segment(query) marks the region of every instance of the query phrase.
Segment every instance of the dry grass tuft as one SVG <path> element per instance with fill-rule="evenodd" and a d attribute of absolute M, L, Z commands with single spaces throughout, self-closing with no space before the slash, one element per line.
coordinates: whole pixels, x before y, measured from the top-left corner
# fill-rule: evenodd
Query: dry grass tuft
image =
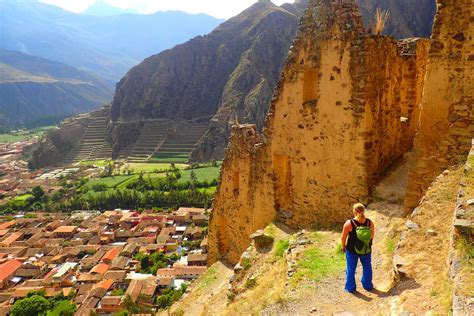
<path fill-rule="evenodd" d="M 387 21 L 390 15 L 389 9 L 385 11 L 378 8 L 375 15 L 376 21 L 375 31 L 376 35 L 381 35 L 385 27 Z"/>

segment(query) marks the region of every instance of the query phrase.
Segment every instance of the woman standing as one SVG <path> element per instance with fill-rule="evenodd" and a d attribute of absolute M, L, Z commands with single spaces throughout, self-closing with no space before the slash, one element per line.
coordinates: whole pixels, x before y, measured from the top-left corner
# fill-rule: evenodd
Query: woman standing
<path fill-rule="evenodd" d="M 346 222 L 343 228 L 341 242 L 342 240 L 342 250 L 346 255 L 346 279 L 345 290 L 351 293 L 355 292 L 356 290 L 355 274 L 358 261 L 360 259 L 363 268 L 362 285 L 365 290 L 370 291 L 373 289 L 372 276 L 371 253 L 371 248 L 374 235 L 374 225 L 372 221 L 365 216 L 365 208 L 363 204 L 358 203 L 353 206 L 353 212 L 354 218 Z"/>

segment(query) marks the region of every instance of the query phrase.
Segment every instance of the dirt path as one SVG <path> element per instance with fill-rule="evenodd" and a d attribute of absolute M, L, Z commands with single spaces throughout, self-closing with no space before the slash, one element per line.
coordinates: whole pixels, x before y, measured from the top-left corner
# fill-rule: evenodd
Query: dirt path
<path fill-rule="evenodd" d="M 388 173 L 377 187 L 374 196 L 377 201 L 368 206 L 367 216 L 375 222 L 376 230 L 372 260 L 374 275 L 374 285 L 376 290 L 369 292 L 362 289 L 360 282 L 362 269 L 359 263 L 356 278 L 358 288 L 355 294 L 344 292 L 345 275 L 343 271 L 316 284 L 307 283 L 314 288 L 303 293 L 294 292 L 287 303 L 275 305 L 266 309 L 264 314 L 270 315 L 404 315 L 446 314 L 451 292 L 447 280 L 446 258 L 448 245 L 443 240 L 449 240 L 452 212 L 461 173 L 459 168 L 445 174 L 428 193 L 423 204 L 419 208 L 418 215 L 410 219 L 417 223 L 418 227 L 414 229 L 408 229 L 406 225 L 407 218 L 402 207 L 407 170 L 407 161 L 401 163 Z M 406 263 L 407 276 L 396 276 L 392 263 L 394 255 L 401 256 Z M 339 243 L 340 233 L 334 232 L 331 237 L 333 245 Z M 436 230 L 435 237 L 426 232 Z M 445 215 L 438 216 L 443 210 Z M 304 283 L 298 288 L 305 288 Z"/>

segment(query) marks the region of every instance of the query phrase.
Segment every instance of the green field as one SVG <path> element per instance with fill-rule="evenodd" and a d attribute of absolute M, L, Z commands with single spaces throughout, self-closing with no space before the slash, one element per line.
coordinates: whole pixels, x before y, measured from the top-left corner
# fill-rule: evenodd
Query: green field
<path fill-rule="evenodd" d="M 93 186 L 98 184 L 105 185 L 108 189 L 112 189 L 116 188 L 121 189 L 125 189 L 128 184 L 132 183 L 138 179 L 139 175 L 138 173 L 134 173 L 136 174 L 115 176 L 93 179 L 87 182 L 84 187 L 88 190 L 92 190 Z M 191 180 L 191 173 L 193 169 L 199 181 L 206 181 L 210 182 L 217 179 L 220 171 L 220 167 L 205 167 L 201 168 L 182 170 L 181 173 L 181 177 L 178 182 L 180 183 L 184 183 Z M 152 173 L 144 174 L 144 180 L 152 179 L 152 180 L 165 177 L 166 175 L 165 169 L 158 173 Z M 209 192 L 216 189 L 211 187 Z M 152 164 L 156 166 L 156 164 Z"/>
<path fill-rule="evenodd" d="M 210 194 L 214 194 L 216 192 L 217 188 L 217 187 L 214 186 L 212 187 L 207 188 L 199 189 L 199 191 Z"/>
<path fill-rule="evenodd" d="M 53 128 L 56 126 L 48 126 L 44 127 L 36 128 L 31 130 L 15 131 L 10 132 L 12 133 L 4 134 L 0 134 L 0 143 L 11 142 L 15 142 L 27 140 L 32 138 L 36 136 L 40 137 L 41 136 L 48 130 Z"/>
<path fill-rule="evenodd" d="M 31 194 L 23 194 L 25 195 L 18 196 L 13 199 L 15 201 L 27 201 L 28 199 L 33 198 L 33 195 Z"/>
<path fill-rule="evenodd" d="M 180 179 L 180 182 L 184 182 L 192 180 L 191 179 L 190 174 L 193 169 L 197 177 L 198 181 L 211 181 L 218 178 L 219 176 L 220 171 L 220 167 L 202 167 L 204 168 L 190 169 L 182 171 L 182 175 Z"/>
<path fill-rule="evenodd" d="M 87 188 L 92 189 L 93 186 L 97 184 L 102 184 L 106 186 L 108 187 L 106 188 L 114 188 L 126 181 L 131 179 L 132 178 L 138 178 L 138 175 L 124 175 L 122 176 L 116 176 L 93 179 L 87 182 L 85 185 Z"/>
<path fill-rule="evenodd" d="M 189 159 L 189 155 L 185 154 L 161 154 L 153 157 L 149 159 L 149 162 L 162 163 L 186 163 Z"/>
<path fill-rule="evenodd" d="M 107 160 L 96 160 L 92 161 L 81 161 L 79 164 L 79 165 L 84 166 L 94 166 L 103 167 L 107 165 L 111 161 Z"/>
<path fill-rule="evenodd" d="M 167 170 L 171 168 L 171 163 L 126 163 L 121 169 L 122 173 L 127 167 L 133 172 L 131 173 L 149 173 L 162 172 Z M 184 164 L 176 164 L 175 167 L 181 169 L 188 167 L 188 165 Z"/>

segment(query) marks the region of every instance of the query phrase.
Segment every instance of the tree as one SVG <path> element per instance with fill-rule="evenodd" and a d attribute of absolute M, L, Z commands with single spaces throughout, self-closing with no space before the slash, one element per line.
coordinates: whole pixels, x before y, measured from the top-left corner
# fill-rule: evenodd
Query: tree
<path fill-rule="evenodd" d="M 34 198 L 34 201 L 37 202 L 42 201 L 43 197 L 45 196 L 45 192 L 41 186 L 35 186 L 32 190 L 32 194 Z"/>
<path fill-rule="evenodd" d="M 139 313 L 141 312 L 139 307 L 138 306 L 133 300 L 130 295 L 127 295 L 124 300 L 123 302 L 126 309 L 128 311 L 133 314 L 135 313 Z"/>
<path fill-rule="evenodd" d="M 31 297 L 16 301 L 11 310 L 10 313 L 13 316 L 23 316 L 40 315 L 47 312 L 48 309 L 50 309 L 50 304 L 47 299 L 42 296 L 38 295 L 31 296 Z"/>
<path fill-rule="evenodd" d="M 190 174 L 191 182 L 191 189 L 194 191 L 195 190 L 198 183 L 197 175 L 196 174 L 194 170 L 191 170 Z"/>
<path fill-rule="evenodd" d="M 123 296 L 124 294 L 124 290 L 120 288 L 116 288 L 118 289 L 114 289 L 111 293 L 112 296 Z"/>
<path fill-rule="evenodd" d="M 92 190 L 96 192 L 102 192 L 107 190 L 107 185 L 104 183 L 97 183 L 92 185 Z"/>
<path fill-rule="evenodd" d="M 76 313 L 77 308 L 76 304 L 72 303 L 68 300 L 63 300 L 56 304 L 56 305 L 53 310 L 47 312 L 46 316 L 72 316 Z"/>

